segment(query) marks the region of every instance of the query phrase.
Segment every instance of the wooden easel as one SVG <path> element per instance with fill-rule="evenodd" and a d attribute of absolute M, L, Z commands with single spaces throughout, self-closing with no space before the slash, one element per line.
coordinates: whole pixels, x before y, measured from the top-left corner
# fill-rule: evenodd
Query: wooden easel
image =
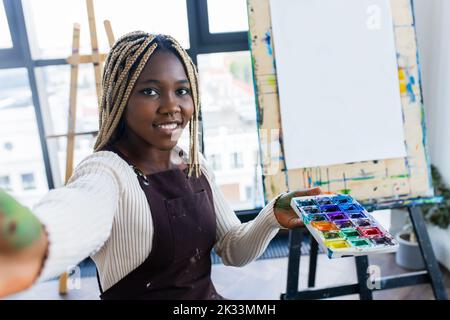
<path fill-rule="evenodd" d="M 66 158 L 65 185 L 71 176 L 73 171 L 75 137 L 82 135 L 96 135 L 99 131 L 76 132 L 76 113 L 77 91 L 78 72 L 80 64 L 89 63 L 93 63 L 94 67 L 95 83 L 99 109 L 101 105 L 102 89 L 102 64 L 106 58 L 106 54 L 99 54 L 96 26 L 95 20 L 93 0 L 86 0 L 91 42 L 92 54 L 88 55 L 79 55 L 80 41 L 80 25 L 76 22 L 73 28 L 72 51 L 72 55 L 68 57 L 67 61 L 71 66 L 70 96 L 69 101 L 68 128 L 67 134 L 46 136 L 52 138 L 67 137 Z M 59 293 L 63 295 L 68 291 L 67 283 L 69 275 L 66 271 L 59 277 Z M 105 20 L 104 24 L 110 48 L 115 41 L 110 21 Z"/>

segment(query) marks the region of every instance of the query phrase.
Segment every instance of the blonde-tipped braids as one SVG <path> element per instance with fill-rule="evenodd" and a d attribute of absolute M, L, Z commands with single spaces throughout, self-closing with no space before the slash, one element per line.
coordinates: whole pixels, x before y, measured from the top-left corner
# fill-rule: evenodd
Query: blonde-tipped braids
<path fill-rule="evenodd" d="M 124 112 L 133 88 L 144 67 L 152 54 L 159 49 L 169 50 L 178 56 L 183 64 L 190 83 L 194 107 L 193 115 L 189 122 L 189 177 L 194 173 L 198 177 L 201 173 L 200 168 L 198 139 L 200 106 L 198 78 L 196 67 L 187 53 L 173 37 L 165 35 L 155 35 L 140 31 L 136 31 L 127 34 L 118 39 L 112 47 L 105 61 L 102 83 L 103 88 L 101 102 L 99 109 L 99 130 L 93 151 L 98 151 L 104 147 L 117 141 L 123 133 L 124 127 Z"/>

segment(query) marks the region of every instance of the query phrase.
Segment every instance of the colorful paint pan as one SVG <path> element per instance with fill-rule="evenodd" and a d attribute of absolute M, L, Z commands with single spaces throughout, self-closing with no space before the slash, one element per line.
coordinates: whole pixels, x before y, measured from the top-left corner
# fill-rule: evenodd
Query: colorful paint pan
<path fill-rule="evenodd" d="M 354 224 L 349 220 L 336 220 L 332 222 L 334 223 L 341 229 L 347 228 L 354 227 Z"/>
<path fill-rule="evenodd" d="M 321 233 L 324 239 L 329 240 L 335 240 L 340 239 L 344 240 L 340 232 L 338 231 L 326 231 Z"/>
<path fill-rule="evenodd" d="M 339 205 L 349 204 L 353 203 L 353 198 L 347 195 L 340 195 L 342 196 L 337 196 L 332 199 L 333 203 Z"/>
<path fill-rule="evenodd" d="M 304 206 L 300 208 L 304 213 L 308 215 L 310 214 L 314 214 L 321 213 L 321 211 L 320 207 L 316 206 Z"/>
<path fill-rule="evenodd" d="M 318 204 L 312 199 L 308 199 L 306 200 L 298 200 L 297 199 L 296 204 L 301 207 L 304 206 L 314 206 Z"/>
<path fill-rule="evenodd" d="M 364 213 L 360 212 L 356 213 L 347 213 L 348 217 L 351 219 L 358 219 L 367 218 L 367 217 Z"/>
<path fill-rule="evenodd" d="M 312 215 L 308 215 L 308 220 L 311 221 L 328 221 L 328 217 L 324 214 L 310 214 Z"/>
<path fill-rule="evenodd" d="M 384 234 L 383 233 L 378 227 L 368 227 L 364 228 L 358 228 L 359 232 L 364 236 L 368 238 L 375 237 L 380 237 Z"/>
<path fill-rule="evenodd" d="M 348 240 L 352 246 L 359 247 L 368 247 L 372 246 L 372 245 L 371 241 L 365 238 L 350 238 L 352 239 L 348 239 Z"/>
<path fill-rule="evenodd" d="M 343 204 L 339 205 L 340 211 L 341 211 L 349 213 L 356 213 L 360 212 L 364 210 L 364 208 L 359 205 L 355 203 L 352 203 L 348 204 Z"/>
<path fill-rule="evenodd" d="M 340 231 L 345 238 L 352 238 L 359 237 L 360 235 L 360 233 L 354 228 L 344 228 L 346 229 L 341 229 L 341 231 Z"/>
<path fill-rule="evenodd" d="M 330 205 L 321 205 L 320 208 L 321 211 L 327 213 L 335 212 L 339 212 L 341 211 L 339 207 L 339 206 L 332 204 Z"/>
<path fill-rule="evenodd" d="M 394 245 L 393 239 L 390 238 L 386 236 L 381 236 L 383 237 L 374 237 L 370 239 L 375 245 L 382 246 L 389 246 Z"/>
<path fill-rule="evenodd" d="M 326 231 L 339 230 L 335 224 L 331 222 L 327 221 L 313 221 L 315 222 L 311 222 L 311 225 L 318 230 L 322 232 Z"/>
<path fill-rule="evenodd" d="M 333 200 L 332 202 L 331 198 L 327 197 L 319 197 L 314 200 L 318 203 L 316 204 L 323 205 L 331 205 L 333 204 Z"/>
<path fill-rule="evenodd" d="M 397 241 L 373 218 L 369 212 L 354 199 L 348 195 L 327 195 L 296 197 L 291 200 L 291 206 L 296 213 L 302 218 L 307 228 L 323 250 L 326 252 L 329 258 L 368 255 L 366 254 L 395 252 L 399 246 Z"/>
<path fill-rule="evenodd" d="M 341 220 L 346 220 L 347 218 L 347 217 L 344 213 L 340 212 L 336 212 L 332 213 L 328 213 L 326 214 L 330 221 Z"/>
<path fill-rule="evenodd" d="M 352 221 L 355 225 L 359 227 L 363 227 L 372 226 L 372 223 L 370 219 L 355 219 L 357 220 L 352 220 Z"/>
<path fill-rule="evenodd" d="M 341 249 L 348 248 L 350 247 L 349 243 L 345 240 L 329 240 L 325 242 L 326 247 L 333 249 Z"/>

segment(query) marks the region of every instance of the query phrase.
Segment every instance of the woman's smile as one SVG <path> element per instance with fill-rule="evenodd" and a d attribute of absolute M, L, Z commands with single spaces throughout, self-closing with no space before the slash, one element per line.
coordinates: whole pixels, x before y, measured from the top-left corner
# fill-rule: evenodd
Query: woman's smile
<path fill-rule="evenodd" d="M 166 122 L 162 122 L 158 124 L 153 124 L 153 128 L 157 130 L 156 131 L 166 135 L 171 135 L 178 130 L 182 130 L 182 122 L 180 121 L 168 121 Z"/>

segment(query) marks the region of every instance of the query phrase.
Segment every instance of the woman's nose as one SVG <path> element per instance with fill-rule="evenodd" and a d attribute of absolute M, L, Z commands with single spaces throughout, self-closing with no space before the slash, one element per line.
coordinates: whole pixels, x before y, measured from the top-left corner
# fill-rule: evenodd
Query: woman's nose
<path fill-rule="evenodd" d="M 161 99 L 160 112 L 163 113 L 174 113 L 180 111 L 180 104 L 175 94 L 167 94 L 163 96 L 163 99 Z"/>

